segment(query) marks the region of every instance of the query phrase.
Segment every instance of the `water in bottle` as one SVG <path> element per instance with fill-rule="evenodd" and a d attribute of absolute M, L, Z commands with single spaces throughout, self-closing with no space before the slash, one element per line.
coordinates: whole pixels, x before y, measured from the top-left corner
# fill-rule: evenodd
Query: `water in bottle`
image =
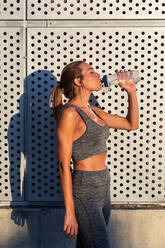
<path fill-rule="evenodd" d="M 103 89 L 105 92 L 109 91 L 111 86 L 114 85 L 118 85 L 119 83 L 118 77 L 116 72 L 115 74 L 111 75 L 111 74 L 104 75 L 102 79 L 103 85 Z M 132 72 L 133 82 L 134 80 L 135 84 L 140 81 L 139 72 L 136 70 L 131 70 L 133 71 L 128 71 L 127 72 L 129 78 L 131 76 L 131 72 Z"/>

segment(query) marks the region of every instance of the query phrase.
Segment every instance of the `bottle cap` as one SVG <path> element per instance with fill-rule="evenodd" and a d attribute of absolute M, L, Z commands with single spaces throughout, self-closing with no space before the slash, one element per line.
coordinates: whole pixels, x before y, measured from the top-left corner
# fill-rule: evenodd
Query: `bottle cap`
<path fill-rule="evenodd" d="M 104 75 L 102 79 L 103 82 L 105 87 L 108 87 L 108 84 L 107 75 Z"/>

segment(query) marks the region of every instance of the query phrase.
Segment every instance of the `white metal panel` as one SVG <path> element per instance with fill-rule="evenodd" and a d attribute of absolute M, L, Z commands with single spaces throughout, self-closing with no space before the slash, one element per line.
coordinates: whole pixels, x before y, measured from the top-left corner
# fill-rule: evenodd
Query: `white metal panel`
<path fill-rule="evenodd" d="M 143 1 L 135 0 L 128 0 L 130 1 L 122 0 L 115 0 L 117 1 L 112 0 L 108 1 L 109 0 L 92 0 L 88 1 L 82 0 L 53 0 L 49 1 L 43 0 L 28 0 L 28 19 L 66 19 L 70 20 L 71 19 L 163 19 L 165 16 L 165 5 L 164 0 L 156 0 L 152 1 L 142 0 Z"/>
<path fill-rule="evenodd" d="M 25 41 L 25 35 L 22 28 L 0 28 L 0 56 L 1 54 L 0 63 L 0 93 L 1 91 L 0 100 L 0 116 L 1 120 L 0 131 L 1 135 L 0 142 L 0 154 L 1 158 L 0 165 L 0 201 L 22 201 L 24 198 L 24 168 L 25 164 L 24 157 L 24 124 L 23 107 L 24 109 L 23 101 L 24 97 L 23 93 L 23 89 L 25 74 L 25 64 L 24 57 L 25 49 L 24 45 Z"/>
<path fill-rule="evenodd" d="M 49 95 L 51 90 L 56 86 L 56 77 L 58 81 L 62 69 L 68 63 L 75 60 L 85 60 L 89 63 L 102 75 L 106 73 L 112 73 L 117 69 L 138 69 L 140 73 L 141 79 L 137 86 L 137 92 L 139 101 L 140 115 L 140 128 L 136 131 L 110 130 L 110 135 L 107 143 L 108 147 L 108 153 L 107 164 L 110 170 L 111 178 L 111 196 L 113 202 L 157 202 L 164 201 L 164 185 L 165 167 L 164 169 L 165 157 L 164 149 L 165 141 L 165 133 L 163 129 L 165 123 L 164 100 L 165 95 L 164 72 L 164 53 L 165 29 L 157 27 L 156 28 L 148 27 L 124 27 L 98 28 L 88 28 L 42 28 L 28 28 L 28 73 L 29 77 L 28 86 L 29 101 L 28 118 L 29 158 L 29 193 L 33 200 L 61 200 L 61 191 L 59 187 L 59 179 L 57 171 L 56 150 L 55 123 L 48 106 Z M 104 109 L 110 113 L 126 116 L 127 112 L 127 94 L 121 88 L 114 86 L 107 95 L 102 91 L 95 93 L 92 101 L 96 106 L 100 105 Z M 50 189 L 55 190 L 53 195 Z M 50 175 L 52 171 L 52 178 Z"/>
<path fill-rule="evenodd" d="M 26 1 L 24 0 L 1 0 L 0 5 L 0 20 L 12 20 L 25 19 L 25 5 Z"/>

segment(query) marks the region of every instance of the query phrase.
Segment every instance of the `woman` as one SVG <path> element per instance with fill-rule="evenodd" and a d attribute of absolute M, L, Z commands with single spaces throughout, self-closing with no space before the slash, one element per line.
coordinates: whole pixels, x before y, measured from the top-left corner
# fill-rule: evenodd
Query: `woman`
<path fill-rule="evenodd" d="M 107 229 L 110 212 L 110 179 L 109 172 L 105 164 L 107 151 L 106 146 L 106 141 L 109 135 L 109 128 L 115 128 L 129 130 L 134 130 L 138 128 L 138 106 L 136 92 L 136 87 L 132 78 L 128 78 L 127 72 L 118 72 L 118 76 L 120 83 L 120 87 L 127 91 L 129 104 L 128 111 L 126 118 L 120 116 L 109 114 L 98 108 L 88 105 L 89 97 L 93 91 L 99 91 L 102 87 L 100 76 L 90 65 L 82 61 L 76 61 L 67 65 L 62 72 L 60 81 L 58 86 L 52 93 L 50 99 L 57 124 L 58 154 L 59 162 L 60 176 L 65 205 L 64 230 L 67 236 L 72 237 L 77 236 L 77 243 L 76 247 L 80 248 L 109 248 L 109 241 Z M 64 105 L 62 105 L 62 90 L 69 101 Z M 73 175 L 71 174 L 70 165 L 71 157 L 73 161 Z"/>

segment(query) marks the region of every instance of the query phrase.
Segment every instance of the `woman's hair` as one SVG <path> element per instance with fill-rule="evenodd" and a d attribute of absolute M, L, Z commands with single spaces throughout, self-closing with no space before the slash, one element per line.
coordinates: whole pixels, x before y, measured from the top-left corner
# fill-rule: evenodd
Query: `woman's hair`
<path fill-rule="evenodd" d="M 60 80 L 57 87 L 51 92 L 50 98 L 49 102 L 51 107 L 53 111 L 53 114 L 56 120 L 57 120 L 59 112 L 59 111 L 63 105 L 62 100 L 62 88 L 63 90 L 64 96 L 70 100 L 75 96 L 74 83 L 74 79 L 76 78 L 80 78 L 81 81 L 82 79 L 82 69 L 78 66 L 81 66 L 79 65 L 85 62 L 83 61 L 75 61 L 71 63 L 70 63 L 63 68 L 61 75 Z"/>

